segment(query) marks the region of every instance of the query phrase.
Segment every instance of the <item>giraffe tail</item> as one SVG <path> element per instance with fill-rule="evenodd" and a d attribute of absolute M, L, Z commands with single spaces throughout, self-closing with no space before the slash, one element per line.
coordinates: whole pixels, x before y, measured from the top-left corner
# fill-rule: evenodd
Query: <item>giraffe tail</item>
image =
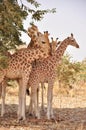
<path fill-rule="evenodd" d="M 30 96 L 30 92 L 29 89 L 26 89 L 26 93 L 29 97 Z"/>

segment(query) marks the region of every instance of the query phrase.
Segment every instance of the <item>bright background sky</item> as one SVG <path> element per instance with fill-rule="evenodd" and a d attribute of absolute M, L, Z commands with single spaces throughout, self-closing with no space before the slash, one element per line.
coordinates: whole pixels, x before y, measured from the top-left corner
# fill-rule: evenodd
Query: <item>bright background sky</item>
<path fill-rule="evenodd" d="M 85 59 L 86 57 L 86 0 L 37 0 L 37 2 L 39 2 L 41 4 L 40 9 L 49 9 L 56 8 L 56 13 L 52 14 L 46 14 L 43 19 L 43 20 L 39 22 L 35 22 L 35 23 L 38 27 L 40 32 L 48 31 L 50 33 L 50 37 L 56 38 L 58 37 L 61 41 L 65 39 L 66 37 L 70 36 L 71 33 L 73 33 L 76 40 L 80 46 L 80 48 L 79 49 L 73 48 L 75 47 L 70 46 L 67 48 L 67 52 L 74 58 L 71 58 L 75 61 L 81 61 Z M 26 21 L 25 20 L 24 24 L 26 30 L 29 26 L 30 17 L 28 17 Z M 29 43 L 29 39 L 30 40 L 27 35 L 23 34 L 22 39 L 27 43 Z"/>

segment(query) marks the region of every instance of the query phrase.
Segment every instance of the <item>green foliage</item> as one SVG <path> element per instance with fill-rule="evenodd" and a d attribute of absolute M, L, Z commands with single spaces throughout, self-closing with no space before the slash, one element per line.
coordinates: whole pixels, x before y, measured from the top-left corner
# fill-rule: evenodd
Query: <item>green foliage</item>
<path fill-rule="evenodd" d="M 49 10 L 41 10 L 43 11 L 39 10 L 38 10 L 35 12 L 34 13 L 32 16 L 32 19 L 34 19 L 38 21 L 41 21 L 39 20 L 43 19 L 43 15 L 47 14 L 48 13 L 55 13 L 56 11 L 54 7 L 52 10 L 47 9 Z"/>
<path fill-rule="evenodd" d="M 68 84 L 68 86 L 75 83 L 76 81 L 81 80 L 80 78 L 80 76 L 81 78 L 80 73 L 86 70 L 86 66 L 85 69 L 82 64 L 83 63 L 77 62 L 75 62 L 71 61 L 71 58 L 69 54 L 65 54 L 67 55 L 64 55 L 61 63 L 57 68 L 57 76 L 59 81 L 65 86 L 67 86 Z"/>
<path fill-rule="evenodd" d="M 8 58 L 7 57 L 3 55 L 3 56 L 0 57 L 0 69 L 8 67 L 7 66 Z"/>
<path fill-rule="evenodd" d="M 7 84 L 9 87 L 14 87 L 12 88 L 18 87 L 18 84 L 16 80 L 9 80 L 8 79 Z"/>
<path fill-rule="evenodd" d="M 21 1 L 21 5 L 22 9 L 23 9 L 27 12 L 32 15 L 32 20 L 39 21 L 43 19 L 45 14 L 50 13 L 55 13 L 56 12 L 56 8 L 49 9 L 43 10 L 36 9 L 41 6 L 41 4 L 34 0 L 27 0 L 29 3 L 35 6 L 35 9 L 30 8 L 27 6 Z"/>
<path fill-rule="evenodd" d="M 78 78 L 79 76 L 79 81 L 83 81 L 86 82 L 86 59 L 84 59 L 80 64 L 79 62 L 80 66 L 80 72 Z"/>
<path fill-rule="evenodd" d="M 36 8 L 40 6 L 40 3 L 36 2 L 38 1 L 32 0 L 26 0 L 30 3 L 33 4 Z"/>
<path fill-rule="evenodd" d="M 25 19 L 28 14 L 19 7 L 15 0 L 3 0 L 0 4 L 0 46 L 2 46 L 2 48 L 0 48 L 1 53 L 2 51 L 4 52 L 5 50 L 9 50 L 13 48 L 15 49 L 17 45 L 23 44 L 21 40 L 20 39 L 21 34 L 20 31 L 24 31 L 22 20 Z"/>

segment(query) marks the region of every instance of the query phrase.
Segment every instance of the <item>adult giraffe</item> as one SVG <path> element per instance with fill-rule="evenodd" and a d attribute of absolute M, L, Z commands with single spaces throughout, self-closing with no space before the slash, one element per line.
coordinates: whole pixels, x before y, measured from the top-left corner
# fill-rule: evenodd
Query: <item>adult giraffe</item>
<path fill-rule="evenodd" d="M 26 102 L 25 104 L 26 98 L 25 93 L 26 95 L 26 89 L 29 78 L 30 73 L 32 69 L 32 63 L 34 60 L 48 57 L 50 54 L 51 48 L 50 46 L 48 37 L 46 37 L 46 35 L 39 32 L 37 27 L 33 25 L 31 25 L 33 26 L 28 29 L 28 34 L 31 38 L 34 43 L 32 48 L 24 48 L 19 50 L 9 57 L 8 61 L 8 65 L 6 69 L 1 69 L 0 72 L 0 84 L 5 78 L 14 79 L 18 79 L 19 85 L 19 99 L 18 116 L 19 121 L 20 119 L 25 120 L 25 108 Z"/>
<path fill-rule="evenodd" d="M 30 75 L 28 86 L 29 87 L 31 87 L 31 101 L 32 103 L 30 104 L 34 105 L 35 113 L 38 118 L 40 118 L 39 108 L 37 104 L 37 98 L 36 100 L 37 94 L 37 90 L 39 87 L 39 83 L 42 83 L 47 82 L 48 84 L 47 102 L 47 117 L 49 120 L 52 116 L 53 119 L 52 101 L 53 97 L 53 87 L 56 76 L 56 70 L 66 49 L 68 45 L 71 45 L 77 48 L 79 48 L 79 46 L 73 36 L 73 35 L 72 33 L 70 37 L 68 37 L 62 41 L 60 45 L 56 50 L 56 51 L 53 52 L 51 56 L 50 56 L 44 60 L 37 61 L 36 64 L 37 65 L 34 65 Z"/>

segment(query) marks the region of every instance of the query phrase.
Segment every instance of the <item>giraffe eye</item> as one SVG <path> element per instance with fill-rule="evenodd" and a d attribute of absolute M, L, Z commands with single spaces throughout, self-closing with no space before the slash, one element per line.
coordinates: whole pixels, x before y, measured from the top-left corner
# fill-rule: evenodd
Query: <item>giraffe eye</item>
<path fill-rule="evenodd" d="M 47 42 L 42 41 L 42 44 L 45 44 Z"/>

